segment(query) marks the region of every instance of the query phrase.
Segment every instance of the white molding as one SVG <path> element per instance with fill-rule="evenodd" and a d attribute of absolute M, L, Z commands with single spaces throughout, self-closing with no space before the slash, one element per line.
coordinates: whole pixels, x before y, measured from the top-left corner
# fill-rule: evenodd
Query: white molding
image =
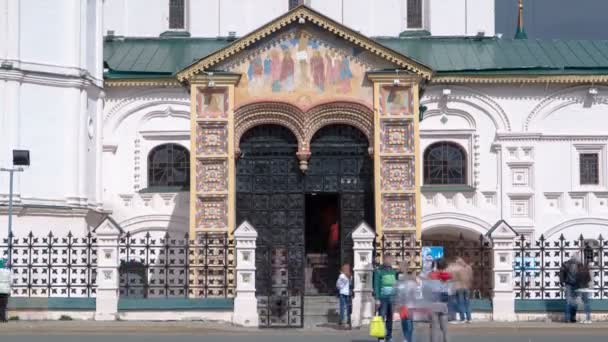
<path fill-rule="evenodd" d="M 15 81 L 51 86 L 83 88 L 91 86 L 101 91 L 103 87 L 103 80 L 94 78 L 86 69 L 71 67 L 65 67 L 54 65 L 24 62 L 9 60 L 7 61 L 13 63 L 12 69 L 0 69 L 0 80 Z"/>
<path fill-rule="evenodd" d="M 586 217 L 584 218 L 580 218 L 568 220 L 560 223 L 548 229 L 543 233 L 544 237 L 548 239 L 564 230 L 573 226 L 580 225 L 590 225 L 601 226 L 604 230 L 608 231 L 608 218 L 590 217 Z M 598 237 L 601 232 L 603 231 L 599 230 L 597 232 Z"/>
<path fill-rule="evenodd" d="M 608 142 L 608 135 L 588 134 L 546 134 L 535 132 L 520 132 L 512 133 L 510 132 L 506 133 L 496 133 L 496 141 L 566 141 L 587 141 Z"/>
<path fill-rule="evenodd" d="M 148 131 L 139 131 L 143 139 L 154 140 L 190 140 L 190 131 L 176 130 L 158 131 L 160 130 L 152 130 Z"/>

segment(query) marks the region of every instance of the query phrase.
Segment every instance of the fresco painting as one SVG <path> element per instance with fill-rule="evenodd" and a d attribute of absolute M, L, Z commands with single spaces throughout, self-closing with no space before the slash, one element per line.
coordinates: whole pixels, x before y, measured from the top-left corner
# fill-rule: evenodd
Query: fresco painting
<path fill-rule="evenodd" d="M 400 115 L 404 114 L 411 113 L 411 106 L 412 106 L 409 88 L 403 87 L 383 87 L 381 91 L 381 100 L 380 100 L 383 112 L 390 114 L 395 114 Z"/>
<path fill-rule="evenodd" d="M 205 91 L 207 92 L 202 92 L 197 95 L 197 110 L 198 116 L 221 116 L 226 110 L 228 106 L 226 102 L 227 102 L 227 98 L 226 94 L 222 91 Z"/>
<path fill-rule="evenodd" d="M 301 29 L 289 31 L 269 41 L 263 43 L 250 54 L 228 63 L 224 67 L 230 71 L 244 74 L 236 90 L 236 101 L 273 100 L 285 101 L 304 106 L 310 105 L 320 102 L 339 99 L 351 99 L 370 104 L 372 100 L 372 87 L 365 79 L 366 71 L 379 67 L 372 58 L 364 53 L 355 57 L 354 48 L 342 42 L 333 42 L 331 37 L 326 38 Z"/>

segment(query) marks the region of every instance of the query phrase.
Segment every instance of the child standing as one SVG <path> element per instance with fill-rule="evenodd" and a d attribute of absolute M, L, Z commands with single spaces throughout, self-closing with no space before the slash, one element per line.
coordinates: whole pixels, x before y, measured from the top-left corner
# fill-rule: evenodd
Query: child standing
<path fill-rule="evenodd" d="M 350 321 L 350 311 L 351 281 L 352 275 L 351 270 L 349 264 L 344 264 L 341 268 L 341 272 L 337 281 L 336 286 L 339 292 L 339 306 L 340 324 L 343 329 L 348 329 Z"/>

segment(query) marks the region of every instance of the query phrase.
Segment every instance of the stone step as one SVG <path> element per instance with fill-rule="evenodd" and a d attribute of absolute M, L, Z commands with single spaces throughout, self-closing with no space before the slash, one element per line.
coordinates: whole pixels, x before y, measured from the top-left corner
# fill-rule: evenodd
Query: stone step
<path fill-rule="evenodd" d="M 339 308 L 339 299 L 335 296 L 306 296 L 304 299 L 304 323 L 305 327 L 310 328 L 323 325 L 332 324 L 337 324 L 339 321 L 338 306 Z"/>

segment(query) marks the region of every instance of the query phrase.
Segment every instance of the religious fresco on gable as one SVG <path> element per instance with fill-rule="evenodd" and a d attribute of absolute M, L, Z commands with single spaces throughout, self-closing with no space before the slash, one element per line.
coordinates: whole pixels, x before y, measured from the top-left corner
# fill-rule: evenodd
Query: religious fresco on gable
<path fill-rule="evenodd" d="M 373 100 L 373 87 L 366 79 L 366 71 L 391 67 L 387 62 L 341 39 L 310 27 L 306 29 L 292 29 L 252 48 L 250 53 L 235 58 L 220 66 L 220 69 L 243 74 L 235 93 L 236 101 L 240 104 L 248 102 L 269 100 L 289 102 L 304 108 L 323 102 L 341 100 L 362 102 L 370 106 Z"/>

